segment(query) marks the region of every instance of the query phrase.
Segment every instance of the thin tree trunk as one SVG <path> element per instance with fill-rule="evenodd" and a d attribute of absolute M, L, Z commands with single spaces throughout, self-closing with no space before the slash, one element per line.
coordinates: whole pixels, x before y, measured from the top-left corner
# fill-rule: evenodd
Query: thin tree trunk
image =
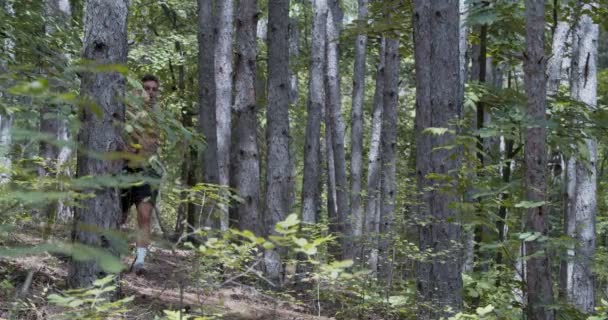
<path fill-rule="evenodd" d="M 352 216 L 352 223 L 353 241 L 360 241 L 363 229 L 363 220 L 364 212 L 361 194 L 362 186 L 363 132 L 363 109 L 365 93 L 366 60 L 367 42 L 367 38 L 366 34 L 362 33 L 356 37 L 353 85 L 353 91 L 351 120 L 352 124 L 351 131 L 351 176 L 350 185 Z M 362 28 L 366 25 L 368 14 L 368 0 L 358 0 L 358 13 L 359 27 Z M 347 257 L 352 258 L 358 255 L 359 248 L 353 244 L 351 246 L 352 250 L 348 253 Z"/>
<path fill-rule="evenodd" d="M 8 183 L 11 178 L 12 160 L 10 156 L 12 133 L 13 116 L 10 114 L 0 114 L 0 185 Z M 1 43 L 4 57 L 6 57 L 0 61 L 0 74 L 4 74 L 8 69 L 9 60 L 14 60 L 14 42 L 10 37 L 6 37 Z M 6 11 L 7 16 L 14 17 L 14 10 L 12 6 L 12 2 L 6 1 L 2 1 L 2 10 Z M 4 91 L 7 89 L 0 86 L 0 100 L 5 100 L 10 99 Z"/>
<path fill-rule="evenodd" d="M 214 14 L 215 0 L 198 0 L 199 18 L 198 40 L 199 54 L 198 58 L 199 72 L 198 76 L 199 86 L 199 119 L 198 123 L 200 132 L 204 135 L 206 144 L 202 159 L 203 163 L 202 167 L 203 171 L 203 182 L 210 184 L 219 184 L 219 177 L 216 120 L 216 87 L 215 78 L 211 75 L 215 74 L 215 38 L 214 31 L 216 14 Z M 213 227 L 217 229 L 221 228 L 220 218 L 213 216 L 214 204 L 205 204 L 203 220 L 206 226 Z"/>
<path fill-rule="evenodd" d="M 268 44 L 268 91 L 267 130 L 268 154 L 266 176 L 267 187 L 265 217 L 268 234 L 274 234 L 274 225 L 286 218 L 290 210 L 291 170 L 290 164 L 289 109 L 290 101 L 289 34 L 289 0 L 270 0 L 269 5 Z M 281 258 L 282 252 L 275 250 L 266 251 L 266 269 L 269 277 L 277 283 L 281 282 L 280 276 L 282 271 Z"/>
<path fill-rule="evenodd" d="M 329 11 L 327 25 L 327 102 L 329 109 L 328 115 L 331 120 L 331 145 L 334 157 L 336 202 L 338 222 L 337 226 L 340 236 L 340 240 L 343 258 L 347 258 L 351 257 L 351 253 L 352 233 L 347 184 L 346 169 L 345 138 L 345 126 L 342 118 L 339 63 L 340 56 L 339 47 L 339 39 L 341 30 L 343 14 L 339 6 L 339 0 L 329 0 Z"/>
<path fill-rule="evenodd" d="M 329 103 L 326 103 L 326 107 L 323 114 L 325 125 L 325 135 L 323 139 L 323 146 L 325 155 L 327 187 L 327 212 L 329 224 L 329 231 L 334 234 L 340 234 L 340 218 L 338 215 L 338 209 L 336 185 L 335 153 L 331 145 L 333 128 L 331 120 Z M 336 250 L 335 254 L 338 254 L 339 250 Z M 325 90 L 328 90 L 327 85 Z"/>
<path fill-rule="evenodd" d="M 70 26 L 71 12 L 70 2 L 66 0 L 46 0 L 44 8 L 46 20 L 45 27 L 45 31 L 48 36 L 53 36 L 58 32 L 64 31 Z M 40 132 L 48 135 L 49 139 L 56 140 L 60 140 L 68 137 L 66 135 L 68 124 L 65 118 L 62 114 L 62 107 L 59 105 L 43 105 L 40 111 Z M 44 162 L 39 171 L 40 176 L 59 175 L 62 165 L 60 161 L 68 157 L 70 152 L 69 148 L 60 148 L 53 143 L 46 141 L 41 141 L 40 146 L 39 153 Z M 47 204 L 43 214 L 45 219 L 51 224 L 58 218 L 63 222 L 67 222 L 70 217 L 69 207 L 64 207 L 62 203 L 53 201 Z M 67 65 L 69 57 L 65 54 L 59 52 L 54 56 L 55 66 L 64 69 Z M 45 70 L 42 72 L 53 72 L 52 70 Z M 57 74 L 64 70 L 55 70 Z M 55 83 L 51 82 L 51 86 L 56 87 Z M 59 157 L 62 152 L 63 159 Z M 58 210 L 62 207 L 62 211 Z M 59 88 L 52 88 L 56 90 Z"/>
<path fill-rule="evenodd" d="M 416 121 L 417 147 L 416 166 L 418 189 L 422 195 L 421 204 L 417 207 L 419 218 L 429 221 L 420 228 L 420 250 L 429 250 L 442 253 L 442 257 L 429 261 L 420 262 L 417 267 L 419 301 L 428 305 L 419 307 L 418 315 L 419 319 L 434 319 L 455 314 L 462 308 L 462 287 L 461 270 L 462 266 L 461 231 L 456 212 L 449 204 L 459 201 L 459 196 L 451 191 L 446 190 L 435 180 L 428 179 L 429 173 L 454 177 L 454 172 L 460 165 L 459 148 L 448 150 L 435 148 L 454 144 L 455 134 L 448 132 L 441 135 L 431 135 L 424 130 L 433 127 L 456 129 L 449 122 L 461 119 L 463 110 L 463 94 L 461 84 L 460 53 L 459 42 L 454 40 L 459 38 L 459 2 L 444 0 L 431 1 L 414 0 L 414 31 L 416 70 Z M 435 188 L 434 192 L 427 189 Z"/>
<path fill-rule="evenodd" d="M 525 132 L 525 151 L 524 155 L 525 167 L 525 193 L 527 201 L 540 202 L 538 206 L 527 209 L 526 222 L 525 228 L 527 232 L 535 232 L 546 235 L 548 231 L 548 218 L 549 212 L 545 204 L 546 198 L 546 131 L 544 126 L 546 107 L 546 58 L 544 49 L 545 7 L 545 0 L 526 0 L 526 57 L 524 61 L 524 75 L 528 109 L 528 118 L 535 123 L 535 127 L 528 127 Z M 542 242 L 536 240 L 525 242 L 526 257 L 531 257 L 526 260 L 526 279 L 528 304 L 527 309 L 528 319 L 534 320 L 539 319 L 550 320 L 555 318 L 554 311 L 549 308 L 553 301 L 553 297 L 549 259 Z"/>
<path fill-rule="evenodd" d="M 216 114 L 217 128 L 217 152 L 219 177 L 219 184 L 224 187 L 228 187 L 230 183 L 231 112 L 233 88 L 232 82 L 233 78 L 233 44 L 234 0 L 223 0 L 217 2 L 217 13 L 215 59 Z M 220 220 L 220 230 L 227 230 L 229 226 L 229 215 L 227 203 L 221 203 L 222 210 Z M 228 197 L 223 197 L 222 201 L 228 201 Z"/>
<path fill-rule="evenodd" d="M 125 120 L 125 108 L 120 97 L 124 95 L 126 80 L 120 73 L 86 73 L 82 75 L 81 95 L 99 105 L 103 113 L 99 118 L 90 109 L 84 108 L 82 116 L 82 128 L 79 134 L 79 144 L 90 151 L 97 153 L 117 152 L 122 142 L 121 129 L 114 124 Z M 123 0 L 108 1 L 94 0 L 87 0 L 86 8 L 83 58 L 92 60 L 102 64 L 126 64 L 128 51 L 127 30 L 128 2 Z M 76 211 L 74 227 L 74 242 L 106 248 L 117 254 L 110 241 L 90 228 L 97 228 L 103 230 L 114 229 L 118 227 L 122 214 L 119 191 L 115 188 L 103 188 L 90 191 L 96 195 L 83 201 Z M 86 153 L 77 153 L 77 177 L 120 174 L 122 167 L 121 161 L 109 161 L 88 157 Z M 73 260 L 69 273 L 68 282 L 71 287 L 83 287 L 91 285 L 100 275 L 99 265 L 94 261 L 81 261 Z M 113 17 L 112 23 L 108 25 L 106 17 Z"/>
<path fill-rule="evenodd" d="M 377 272 L 378 266 L 378 242 L 380 217 L 381 175 L 382 161 L 381 142 L 383 117 L 384 101 L 385 63 L 385 41 L 382 37 L 380 44 L 374 96 L 372 116 L 372 124 L 370 138 L 370 147 L 368 155 L 367 185 L 366 187 L 368 196 L 365 219 L 365 233 L 370 241 L 369 247 L 365 252 L 364 258 L 367 258 L 367 263 L 372 272 Z"/>
<path fill-rule="evenodd" d="M 320 139 L 320 126 L 322 119 L 322 112 L 325 107 L 326 96 L 325 89 L 324 73 L 326 45 L 326 28 L 328 11 L 327 6 L 327 0 L 313 0 L 313 18 L 312 43 L 309 89 L 308 114 L 304 153 L 304 171 L 302 191 L 302 219 L 304 223 L 316 223 L 316 213 L 319 206 L 319 196 L 318 191 L 320 172 L 319 161 Z"/>
<path fill-rule="evenodd" d="M 595 232 L 597 201 L 597 142 L 592 138 L 585 139 L 587 159 L 577 159 L 574 167 L 576 176 L 573 207 L 569 210 L 566 224 L 572 226 L 567 234 L 575 239 L 577 243 L 573 249 L 572 266 L 568 275 L 568 300 L 581 311 L 587 314 L 594 311 L 595 301 L 595 294 L 594 289 L 595 281 L 592 269 L 592 264 L 596 244 Z M 572 62 L 571 91 L 572 98 L 585 104 L 591 111 L 595 110 L 597 103 L 597 47 L 599 28 L 589 15 L 583 15 L 577 23 L 574 33 Z M 582 10 L 591 10 L 591 5 L 587 4 L 582 5 Z"/>
<path fill-rule="evenodd" d="M 383 99 L 384 107 L 382 121 L 381 137 L 382 159 L 381 179 L 380 224 L 379 230 L 381 237 L 379 248 L 379 254 L 380 260 L 384 263 L 379 264 L 379 274 L 384 279 L 388 279 L 392 271 L 392 240 L 394 219 L 394 215 L 396 196 L 396 155 L 398 104 L 399 74 L 399 42 L 394 39 L 386 39 L 385 68 L 385 79 L 383 89 Z"/>

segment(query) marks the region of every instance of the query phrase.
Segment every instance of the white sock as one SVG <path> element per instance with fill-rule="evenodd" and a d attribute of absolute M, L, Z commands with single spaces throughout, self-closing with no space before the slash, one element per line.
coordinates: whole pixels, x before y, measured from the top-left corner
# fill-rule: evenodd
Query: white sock
<path fill-rule="evenodd" d="M 145 257 L 147 253 L 147 249 L 144 247 L 137 247 L 137 252 L 135 264 L 143 264 L 144 262 Z"/>

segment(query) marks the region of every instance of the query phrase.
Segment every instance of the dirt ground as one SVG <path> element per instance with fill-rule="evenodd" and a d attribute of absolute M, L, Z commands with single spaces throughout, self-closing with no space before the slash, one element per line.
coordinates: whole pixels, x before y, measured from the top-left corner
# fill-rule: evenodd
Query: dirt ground
<path fill-rule="evenodd" d="M 183 267 L 191 254 L 185 250 L 174 250 L 152 247 L 146 259 L 147 269 L 144 275 L 138 276 L 132 273 L 122 274 L 121 291 L 123 296 L 135 298 L 126 311 L 122 313 L 117 319 L 163 319 L 163 310 L 185 310 L 186 314 L 212 316 L 208 319 L 247 320 L 318 320 L 331 319 L 310 315 L 311 311 L 297 304 L 280 300 L 244 284 L 232 283 L 224 287 L 211 290 L 193 284 L 192 279 L 185 278 L 188 273 Z M 50 254 L 13 258 L 0 258 L 0 319 L 49 319 L 60 318 L 65 310 L 48 303 L 47 296 L 66 287 L 66 280 L 68 267 L 67 260 L 58 258 Z M 41 243 L 42 239 L 33 235 L 20 232 L 11 234 L 11 244 L 30 245 Z M 26 283 L 31 283 L 24 294 L 17 294 Z M 123 261 L 127 266 L 132 262 L 133 257 L 125 257 Z"/>

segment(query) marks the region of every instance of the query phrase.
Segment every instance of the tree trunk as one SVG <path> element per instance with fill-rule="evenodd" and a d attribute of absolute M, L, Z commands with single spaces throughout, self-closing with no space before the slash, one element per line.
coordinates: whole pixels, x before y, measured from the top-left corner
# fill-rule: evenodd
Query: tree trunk
<path fill-rule="evenodd" d="M 367 186 L 366 187 L 368 196 L 365 219 L 365 233 L 370 241 L 369 247 L 364 256 L 367 260 L 368 266 L 375 273 L 378 268 L 378 242 L 380 217 L 381 173 L 382 163 L 381 142 L 383 117 L 384 101 L 385 63 L 385 40 L 381 38 L 380 43 L 374 98 L 373 105 L 372 124 L 370 138 L 370 147 L 368 155 Z"/>
<path fill-rule="evenodd" d="M 379 230 L 381 237 L 379 248 L 379 254 L 380 260 L 384 263 L 379 264 L 379 274 L 384 279 L 388 279 L 392 271 L 392 240 L 396 194 L 396 157 L 398 102 L 399 76 L 399 42 L 394 39 L 386 39 L 385 66 L 385 79 L 383 89 L 383 97 L 384 107 L 382 121 L 381 137 L 382 159 L 381 179 L 380 224 Z"/>
<path fill-rule="evenodd" d="M 228 187 L 230 183 L 230 167 L 231 123 L 231 119 L 233 67 L 233 40 L 234 0 L 223 0 L 217 2 L 217 22 L 216 27 L 217 33 L 215 52 L 215 66 L 216 108 L 217 132 L 217 152 L 219 177 L 219 184 L 224 187 Z M 229 226 L 229 215 L 227 203 L 221 203 L 222 210 L 220 220 L 220 230 L 227 230 Z M 224 195 L 221 200 L 225 202 L 229 199 Z"/>
<path fill-rule="evenodd" d="M 459 5 L 458 1 L 440 0 L 434 1 L 414 0 L 414 30 L 416 73 L 416 118 L 415 122 L 417 138 L 416 170 L 419 190 L 422 195 L 417 211 L 420 218 L 430 221 L 420 228 L 420 249 L 443 253 L 441 257 L 427 262 L 420 262 L 417 267 L 419 301 L 427 303 L 428 307 L 420 307 L 418 317 L 422 319 L 434 319 L 455 314 L 462 308 L 462 287 L 461 270 L 462 266 L 461 231 L 456 212 L 449 204 L 459 201 L 459 196 L 449 191 L 453 188 L 440 184 L 436 179 L 429 179 L 428 174 L 447 176 L 456 179 L 454 172 L 460 165 L 460 148 L 449 150 L 435 148 L 455 143 L 455 133 L 449 132 L 439 135 L 431 135 L 424 130 L 433 127 L 456 129 L 449 122 L 461 119 L 463 110 L 463 94 L 461 84 L 460 53 L 459 42 L 454 40 L 459 38 Z M 429 188 L 440 188 L 444 190 L 429 191 Z"/>
<path fill-rule="evenodd" d="M 548 62 L 547 71 L 548 74 L 547 91 L 550 96 L 555 95 L 558 91 L 561 80 L 563 59 L 567 49 L 566 45 L 568 37 L 570 33 L 570 26 L 568 22 L 563 21 L 559 21 L 556 27 L 553 35 L 552 48 L 552 55 Z"/>
<path fill-rule="evenodd" d="M 9 182 L 11 178 L 12 160 L 10 156 L 11 145 L 13 117 L 11 114 L 0 114 L 0 185 L 4 184 Z M 0 74 L 4 74 L 8 69 L 8 61 L 14 59 L 14 42 L 10 37 L 6 37 L 1 43 L 4 57 L 0 62 Z M 14 16 L 14 10 L 12 6 L 12 2 L 4 1 L 0 3 L 2 7 L 1 9 L 6 11 L 7 16 Z M 5 100 L 9 98 L 4 91 L 7 89 L 0 86 L 0 100 Z"/>
<path fill-rule="evenodd" d="M 575 305 L 579 310 L 587 314 L 594 311 L 595 301 L 594 286 L 595 282 L 592 270 L 592 263 L 595 250 L 595 232 L 597 201 L 597 142 L 592 138 L 585 139 L 587 159 L 577 159 L 574 166 L 575 172 L 574 205 L 568 213 L 566 224 L 572 226 L 568 231 L 567 235 L 574 238 L 577 243 L 573 248 L 572 267 L 568 269 L 568 301 Z M 582 15 L 574 30 L 571 83 L 571 92 L 572 98 L 585 104 L 591 111 L 595 110 L 597 103 L 597 47 L 599 28 L 589 15 Z M 582 10 L 590 10 L 591 6 L 585 3 Z"/>
<path fill-rule="evenodd" d="M 267 234 L 274 234 L 274 225 L 286 218 L 290 210 L 291 170 L 290 164 L 289 131 L 290 79 L 289 56 L 290 52 L 289 25 L 289 0 L 270 0 L 269 5 L 268 44 L 268 89 L 267 132 L 268 154 L 266 176 L 267 187 L 265 216 L 267 229 Z M 282 270 L 280 252 L 274 250 L 266 251 L 266 268 L 270 278 L 275 281 L 280 283 L 280 274 Z"/>
<path fill-rule="evenodd" d="M 359 241 L 362 234 L 363 226 L 363 207 L 361 194 L 362 184 L 363 135 L 363 109 L 365 93 L 367 37 L 363 32 L 356 37 L 353 85 L 352 111 L 351 118 L 352 123 L 351 132 L 351 178 L 350 185 L 352 216 L 352 227 L 353 237 L 352 241 Z M 360 29 L 366 25 L 368 14 L 368 0 L 358 0 L 358 18 Z M 352 258 L 359 255 L 357 246 L 351 245 L 353 250 L 349 253 L 349 257 Z"/>
<path fill-rule="evenodd" d="M 351 249 L 352 238 L 351 221 L 348 198 L 346 171 L 345 136 L 345 126 L 342 118 L 339 63 L 340 54 L 339 51 L 339 40 L 343 15 L 338 0 L 329 0 L 329 12 L 327 22 L 327 103 L 329 107 L 329 111 L 328 115 L 331 121 L 331 145 L 334 157 L 335 179 L 336 202 L 338 222 L 337 227 L 339 232 L 343 258 L 351 258 Z"/>
<path fill-rule="evenodd" d="M 60 141 L 67 141 L 69 136 L 67 119 L 65 115 L 62 115 L 62 106 L 58 105 L 45 105 L 41 107 L 40 116 L 40 132 L 48 135 L 50 139 Z M 45 16 L 47 20 L 45 26 L 45 31 L 48 36 L 53 36 L 57 32 L 65 31 L 70 26 L 71 12 L 70 2 L 67 0 L 45 0 Z M 40 144 L 39 154 L 41 158 L 44 159 L 44 163 L 39 172 L 41 176 L 58 175 L 63 171 L 62 166 L 71 154 L 71 150 L 67 147 L 61 148 L 53 144 L 43 140 Z M 52 223 L 56 220 L 67 222 L 71 215 L 69 208 L 64 206 L 60 201 L 56 202 L 53 201 L 47 205 L 43 213 L 48 222 Z M 53 57 L 56 63 L 55 66 L 62 68 L 66 68 L 68 62 L 69 56 L 60 52 Z M 64 70 L 45 70 L 45 72 L 51 72 L 60 73 Z M 56 86 L 52 81 L 51 86 Z"/>
<path fill-rule="evenodd" d="M 85 108 L 81 116 L 82 126 L 78 140 L 79 144 L 91 152 L 103 154 L 118 151 L 122 140 L 120 127 L 114 123 L 125 121 L 125 108 L 120 99 L 124 94 L 126 81 L 122 75 L 114 72 L 110 73 L 83 73 L 81 85 L 81 95 L 86 99 L 92 99 L 104 112 L 98 117 L 92 110 Z M 95 61 L 100 64 L 126 64 L 128 51 L 127 30 L 128 2 L 123 0 L 108 1 L 88 0 L 86 4 L 83 58 Z M 121 219 L 120 196 L 118 188 L 106 188 L 91 190 L 96 197 L 83 200 L 76 210 L 74 229 L 74 242 L 92 246 L 107 248 L 117 255 L 116 248 L 112 248 L 111 241 L 99 233 L 91 230 L 93 228 L 103 230 L 116 229 Z M 77 177 L 120 174 L 122 167 L 122 161 L 110 161 L 93 158 L 79 152 L 77 158 Z M 98 264 L 94 261 L 79 261 L 73 260 L 68 279 L 70 287 L 84 287 L 90 285 L 101 275 Z M 107 17 L 113 17 L 111 25 L 107 23 Z"/>
<path fill-rule="evenodd" d="M 316 214 L 319 204 L 319 196 L 318 191 L 320 172 L 319 161 L 320 139 L 320 126 L 322 119 L 322 113 L 326 99 L 324 75 L 325 57 L 326 48 L 327 0 L 313 0 L 313 13 L 314 17 L 312 35 L 312 42 L 309 89 L 308 114 L 304 153 L 304 171 L 302 191 L 302 219 L 304 223 L 316 223 Z"/>
<path fill-rule="evenodd" d="M 215 74 L 215 41 L 214 29 L 215 25 L 214 4 L 215 0 L 198 0 L 199 18 L 198 42 L 199 50 L 198 62 L 199 68 L 198 80 L 199 82 L 199 120 L 198 118 L 199 131 L 205 136 L 206 147 L 203 153 L 203 182 L 210 184 L 218 184 L 219 180 L 217 144 L 216 99 L 216 86 L 214 77 L 210 75 Z M 221 229 L 220 219 L 213 214 L 214 204 L 205 205 L 203 218 L 206 226 Z"/>
<path fill-rule="evenodd" d="M 546 151 L 545 147 L 546 131 L 544 126 L 546 107 L 546 58 L 544 48 L 545 8 L 545 0 L 526 0 L 526 56 L 524 62 L 524 78 L 528 109 L 527 116 L 537 126 L 527 128 L 525 134 L 525 150 L 524 154 L 525 170 L 526 201 L 539 202 L 539 206 L 527 209 L 525 231 L 546 235 L 548 231 L 548 211 L 545 204 L 546 198 Z M 528 318 L 532 320 L 539 319 L 550 320 L 555 318 L 554 311 L 548 308 L 553 302 L 550 263 L 542 242 L 535 240 L 525 243 L 526 257 L 531 257 L 526 260 L 526 278 L 528 303 L 527 310 Z"/>
<path fill-rule="evenodd" d="M 260 210 L 260 171 L 259 152 L 257 142 L 257 103 L 255 91 L 255 83 L 257 48 L 257 40 L 256 36 L 258 11 L 257 0 L 241 0 L 238 7 L 237 30 L 237 39 L 236 46 L 237 52 L 236 75 L 236 95 L 234 107 L 235 114 L 234 118 L 235 148 L 236 162 L 234 166 L 234 178 L 236 190 L 243 201 L 237 207 L 238 227 L 242 230 L 249 230 L 258 235 L 262 235 L 262 224 Z"/>

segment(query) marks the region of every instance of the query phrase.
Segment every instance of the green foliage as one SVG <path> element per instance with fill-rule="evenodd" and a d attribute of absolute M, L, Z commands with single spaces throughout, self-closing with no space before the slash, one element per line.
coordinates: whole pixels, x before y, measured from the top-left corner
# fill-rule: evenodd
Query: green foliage
<path fill-rule="evenodd" d="M 54 319 L 106 319 L 114 317 L 118 317 L 128 311 L 128 305 L 133 302 L 134 297 L 129 297 L 113 301 L 109 299 L 110 294 L 116 290 L 115 284 L 116 280 L 114 276 L 108 276 L 102 279 L 96 280 L 91 288 L 67 290 L 59 294 L 52 294 L 47 297 L 50 303 L 63 308 L 64 312 L 52 318 Z"/>

